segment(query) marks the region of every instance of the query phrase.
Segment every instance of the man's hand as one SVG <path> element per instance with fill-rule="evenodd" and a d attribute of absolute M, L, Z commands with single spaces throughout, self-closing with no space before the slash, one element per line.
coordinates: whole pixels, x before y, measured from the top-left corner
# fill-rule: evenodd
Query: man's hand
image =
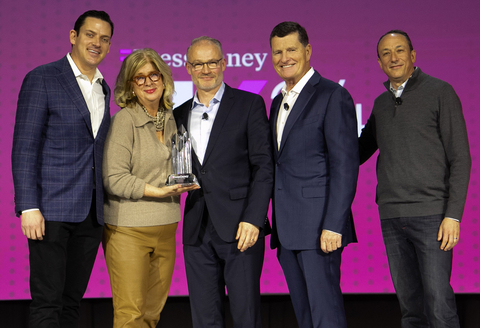
<path fill-rule="evenodd" d="M 440 248 L 445 251 L 449 251 L 458 243 L 459 239 L 460 229 L 460 225 L 458 221 L 448 218 L 444 218 L 439 228 L 438 234 L 437 241 L 442 241 Z"/>
<path fill-rule="evenodd" d="M 29 212 L 22 213 L 21 218 L 21 226 L 23 234 L 29 239 L 36 240 L 43 240 L 43 236 L 45 235 L 45 221 L 43 216 L 39 210 L 27 211 Z"/>
<path fill-rule="evenodd" d="M 237 232 L 236 236 L 236 240 L 238 240 L 237 248 L 242 252 L 243 252 L 254 245 L 258 239 L 259 229 L 258 227 L 252 224 L 245 222 L 240 222 Z"/>
<path fill-rule="evenodd" d="M 320 239 L 320 244 L 321 248 L 324 253 L 328 253 L 332 252 L 336 250 L 342 246 L 341 242 L 342 236 L 339 234 L 331 231 L 323 230 Z"/>

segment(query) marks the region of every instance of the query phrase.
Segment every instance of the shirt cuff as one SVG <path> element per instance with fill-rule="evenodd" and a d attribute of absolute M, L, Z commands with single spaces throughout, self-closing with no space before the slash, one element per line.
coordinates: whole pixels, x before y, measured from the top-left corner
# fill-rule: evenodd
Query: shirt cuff
<path fill-rule="evenodd" d="M 36 210 L 40 210 L 37 208 L 32 208 L 34 209 L 29 209 L 21 211 L 21 214 L 28 212 L 35 211 Z"/>
<path fill-rule="evenodd" d="M 342 234 L 338 233 L 337 232 L 325 229 L 325 231 L 328 231 L 336 234 L 340 236 L 342 236 Z"/>
<path fill-rule="evenodd" d="M 461 222 L 459 220 L 454 218 L 448 217 L 445 218 L 450 219 L 456 221 L 457 222 Z"/>

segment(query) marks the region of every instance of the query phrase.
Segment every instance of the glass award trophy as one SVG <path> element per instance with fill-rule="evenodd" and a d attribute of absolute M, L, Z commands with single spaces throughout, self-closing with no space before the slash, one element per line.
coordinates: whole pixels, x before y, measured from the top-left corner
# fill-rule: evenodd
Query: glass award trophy
<path fill-rule="evenodd" d="M 191 141 L 187 131 L 182 124 L 176 135 L 171 139 L 172 157 L 172 164 L 173 174 L 170 174 L 167 179 L 166 184 L 168 186 L 179 184 L 185 186 L 196 184 L 196 185 L 200 186 L 196 177 L 192 172 Z"/>

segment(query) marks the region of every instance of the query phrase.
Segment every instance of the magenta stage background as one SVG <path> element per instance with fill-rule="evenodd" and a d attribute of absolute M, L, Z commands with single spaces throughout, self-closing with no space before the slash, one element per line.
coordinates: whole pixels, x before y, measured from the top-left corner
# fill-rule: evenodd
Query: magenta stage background
<path fill-rule="evenodd" d="M 478 76 L 480 72 L 479 64 L 480 40 L 478 17 L 480 6 L 476 1 L 420 1 L 408 0 L 393 4 L 377 1 L 340 0 L 334 1 L 305 0 L 301 1 L 230 1 L 222 0 L 132 1 L 102 0 L 81 2 L 72 0 L 2 1 L 0 11 L 0 108 L 0 206 L 0 299 L 29 299 L 29 271 L 27 242 L 21 231 L 20 220 L 14 216 L 13 191 L 10 159 L 13 129 L 18 94 L 24 75 L 36 66 L 59 59 L 69 51 L 69 31 L 80 14 L 89 9 L 106 10 L 116 25 L 110 52 L 99 68 L 112 89 L 123 57 L 133 49 L 150 47 L 158 51 L 171 66 L 178 93 L 176 100 L 178 105 L 193 95 L 193 87 L 183 65 L 183 57 L 191 39 L 205 34 L 221 40 L 229 64 L 224 74 L 227 84 L 261 94 L 269 108 L 273 92 L 281 81 L 272 68 L 268 40 L 271 29 L 283 20 L 296 20 L 307 28 L 313 50 L 311 65 L 324 76 L 343 84 L 353 96 L 357 109 L 359 124 L 365 123 L 371 111 L 373 101 L 384 89 L 381 83 L 387 79 L 376 63 L 376 43 L 380 35 L 393 28 L 403 29 L 409 33 L 417 53 L 417 64 L 424 72 L 447 81 L 453 85 L 463 103 L 473 159 L 472 175 L 459 244 L 454 250 L 452 284 L 456 293 L 480 293 L 479 274 L 478 172 L 479 138 L 476 130 L 480 115 L 474 108 L 480 103 Z M 375 201 L 375 159 L 371 160 L 361 167 L 356 198 L 353 207 L 359 243 L 347 247 L 343 254 L 342 275 L 342 290 L 347 293 L 394 293 L 389 273 Z M 267 250 L 261 285 L 262 293 L 288 293 L 284 277 L 273 251 Z M 108 275 L 101 249 L 85 297 L 111 297 Z M 187 290 L 182 251 L 180 228 L 177 235 L 177 259 L 170 295 L 187 295 Z M 111 102 L 112 114 L 119 109 Z"/>

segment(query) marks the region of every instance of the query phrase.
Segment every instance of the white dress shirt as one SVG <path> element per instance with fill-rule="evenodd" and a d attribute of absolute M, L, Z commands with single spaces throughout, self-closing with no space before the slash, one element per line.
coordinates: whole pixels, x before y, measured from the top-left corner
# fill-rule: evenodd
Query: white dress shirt
<path fill-rule="evenodd" d="M 390 90 L 394 95 L 397 98 L 401 97 L 401 96 L 406 85 L 409 79 L 408 79 L 397 88 L 399 89 L 394 89 L 394 88 L 390 82 Z"/>
<path fill-rule="evenodd" d="M 225 90 L 225 85 L 223 82 L 216 94 L 210 101 L 208 107 L 203 104 L 199 101 L 197 91 L 195 94 L 193 101 L 189 119 L 189 125 L 188 129 L 193 148 L 200 163 L 203 164 L 204 157 L 213 125 L 217 113 Z M 204 119 L 205 112 L 208 118 Z"/>

